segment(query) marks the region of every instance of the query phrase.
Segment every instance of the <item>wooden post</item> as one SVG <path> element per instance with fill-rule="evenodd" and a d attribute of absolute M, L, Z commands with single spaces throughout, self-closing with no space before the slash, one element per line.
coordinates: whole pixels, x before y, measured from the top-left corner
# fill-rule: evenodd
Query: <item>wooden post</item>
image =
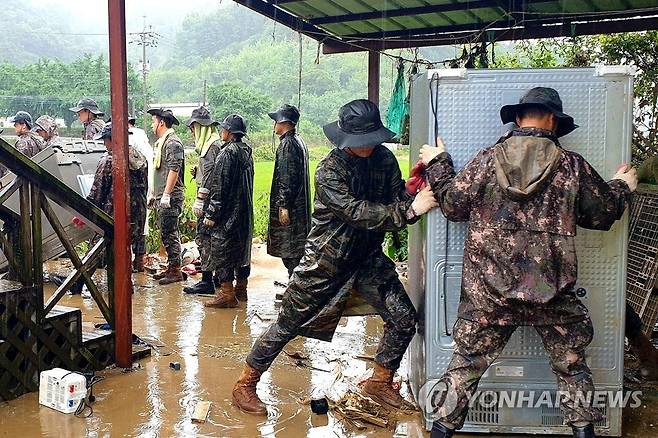
<path fill-rule="evenodd" d="M 368 51 L 368 99 L 373 102 L 379 107 L 379 98 L 380 76 L 380 56 L 379 52 L 375 51 Z"/>
<path fill-rule="evenodd" d="M 39 317 L 45 318 L 46 314 L 43 311 L 44 307 L 43 286 L 43 264 L 42 241 L 42 234 L 41 197 L 41 192 L 38 186 L 31 184 L 31 206 L 32 228 L 32 253 L 33 275 L 33 285 L 36 291 L 37 301 L 37 308 L 40 313 Z"/>
<path fill-rule="evenodd" d="M 29 183 L 25 180 L 21 178 L 21 184 L 19 188 L 20 216 L 20 257 L 22 262 L 21 277 L 21 281 L 25 287 L 30 287 L 33 285 L 31 247 L 31 217 L 30 204 Z"/>
<path fill-rule="evenodd" d="M 112 133 L 113 163 L 112 170 L 113 182 L 114 234 L 112 238 L 114 249 L 114 295 L 116 363 L 118 367 L 127 368 L 132 366 L 132 301 L 130 234 L 130 210 L 128 168 L 128 149 L 127 118 L 128 114 L 127 93 L 127 67 L 126 44 L 125 0 L 108 0 L 110 76 L 113 132 Z"/>

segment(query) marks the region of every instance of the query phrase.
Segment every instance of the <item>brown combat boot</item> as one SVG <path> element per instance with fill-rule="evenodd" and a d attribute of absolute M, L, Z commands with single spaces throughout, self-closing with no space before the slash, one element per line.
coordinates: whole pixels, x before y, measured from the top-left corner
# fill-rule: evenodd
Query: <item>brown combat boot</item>
<path fill-rule="evenodd" d="M 155 280 L 160 280 L 166 277 L 169 273 L 171 269 L 171 266 L 168 265 L 167 269 L 156 274 L 153 274 L 152 278 Z"/>
<path fill-rule="evenodd" d="M 139 273 L 144 272 L 145 269 L 144 264 L 145 266 L 144 260 L 145 256 L 143 255 L 136 255 L 134 261 L 133 259 L 132 272 L 135 273 Z"/>
<path fill-rule="evenodd" d="M 235 291 L 232 282 L 226 282 L 221 284 L 218 292 L 215 298 L 211 300 L 204 303 L 204 307 L 215 308 L 233 308 L 238 307 L 239 303 L 235 295 Z"/>
<path fill-rule="evenodd" d="M 247 291 L 248 280 L 246 279 L 238 279 L 237 281 L 236 279 L 235 290 L 235 296 L 239 301 L 243 301 L 246 302 L 248 298 Z"/>
<path fill-rule="evenodd" d="M 232 393 L 232 401 L 239 409 L 246 413 L 263 416 L 267 416 L 267 410 L 266 406 L 259 398 L 256 392 L 256 387 L 261 375 L 259 371 L 248 365 L 246 365 L 234 387 Z"/>
<path fill-rule="evenodd" d="M 182 273 L 180 265 L 170 265 L 167 273 L 164 277 L 159 280 L 159 285 L 164 285 L 171 284 L 177 282 L 183 281 L 184 279 L 183 273 Z"/>
<path fill-rule="evenodd" d="M 361 387 L 365 393 L 377 401 L 391 406 L 395 408 L 399 408 L 403 405 L 404 401 L 399 392 L 393 386 L 393 378 L 395 371 L 387 369 L 376 363 L 375 362 L 373 375 L 361 384 Z"/>

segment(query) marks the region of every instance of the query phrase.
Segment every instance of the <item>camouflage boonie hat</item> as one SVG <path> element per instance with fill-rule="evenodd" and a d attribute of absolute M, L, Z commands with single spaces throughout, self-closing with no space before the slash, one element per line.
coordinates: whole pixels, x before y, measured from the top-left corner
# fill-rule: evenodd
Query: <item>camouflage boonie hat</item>
<path fill-rule="evenodd" d="M 35 122 L 34 130 L 36 131 L 43 130 L 51 137 L 58 135 L 58 127 L 56 122 L 54 118 L 50 116 L 46 115 L 41 115 Z"/>
<path fill-rule="evenodd" d="M 174 125 L 180 125 L 178 120 L 170 109 L 156 108 L 147 110 L 148 114 L 156 116 L 164 120 L 168 120 Z"/>
<path fill-rule="evenodd" d="M 69 108 L 70 111 L 77 113 L 84 109 L 86 109 L 99 117 L 105 114 L 98 108 L 98 104 L 94 99 L 88 98 L 82 98 L 75 107 Z"/>

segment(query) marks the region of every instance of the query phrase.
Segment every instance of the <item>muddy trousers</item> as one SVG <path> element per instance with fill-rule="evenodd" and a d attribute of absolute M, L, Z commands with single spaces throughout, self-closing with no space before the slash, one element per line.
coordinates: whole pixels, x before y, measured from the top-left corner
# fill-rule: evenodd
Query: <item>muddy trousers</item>
<path fill-rule="evenodd" d="M 474 395 L 481 376 L 500 354 L 517 327 L 511 326 L 488 325 L 462 319 L 457 319 L 452 336 L 455 342 L 455 350 L 449 366 L 440 381 L 440 389 L 445 392 L 444 396 L 434 398 L 442 401 L 433 406 L 435 420 L 454 425 L 458 429 L 462 427 L 468 411 L 470 395 Z M 567 423 L 599 421 L 602 417 L 601 412 L 587 403 L 584 399 L 588 393 L 593 393 L 594 389 L 591 372 L 585 361 L 584 350 L 590 344 L 593 334 L 592 322 L 589 318 L 579 322 L 553 326 L 534 326 L 547 352 L 552 370 L 557 377 L 557 384 L 560 397 L 560 407 Z"/>
<path fill-rule="evenodd" d="M 282 258 L 282 261 L 288 272 L 289 279 L 291 277 L 294 270 L 299 264 L 301 257 L 297 257 L 299 258 Z"/>
<path fill-rule="evenodd" d="M 340 286 L 330 280 L 316 283 L 313 288 L 303 288 L 299 285 L 305 283 L 299 279 L 304 273 L 300 272 L 295 274 L 294 280 L 284 294 L 278 319 L 257 339 L 246 361 L 252 367 L 261 372 L 266 371 L 287 343 L 296 337 L 304 325 L 319 313 L 338 292 Z M 355 288 L 364 299 L 374 308 L 384 321 L 384 331 L 374 359 L 376 363 L 388 369 L 397 370 L 404 354 L 416 331 L 416 312 L 400 281 L 395 277 L 385 284 L 376 285 L 366 282 L 355 282 Z"/>
<path fill-rule="evenodd" d="M 179 228 L 179 218 L 182 208 L 182 201 L 178 201 L 172 200 L 170 208 L 164 208 L 158 207 L 158 214 L 162 243 L 165 248 L 168 258 L 168 264 L 171 266 L 180 266 L 181 262 L 181 246 Z"/>
<path fill-rule="evenodd" d="M 146 194 L 145 191 L 138 193 L 131 193 L 131 243 L 133 255 L 136 257 L 142 257 L 146 252 L 146 236 L 144 233 L 144 229 L 146 220 L 147 208 Z"/>

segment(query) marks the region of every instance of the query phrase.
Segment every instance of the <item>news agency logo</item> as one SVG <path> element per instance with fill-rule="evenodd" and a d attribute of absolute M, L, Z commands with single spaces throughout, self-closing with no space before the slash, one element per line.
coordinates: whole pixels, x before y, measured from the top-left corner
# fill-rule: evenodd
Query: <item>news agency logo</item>
<path fill-rule="evenodd" d="M 522 390 L 497 391 L 487 390 L 463 394 L 461 398 L 455 388 L 454 381 L 433 379 L 427 382 L 420 390 L 418 399 L 421 411 L 427 421 L 435 421 L 439 419 L 448 419 L 453 420 L 460 416 L 458 411 L 468 408 L 478 407 L 484 409 L 521 408 L 559 408 L 564 405 L 573 410 L 582 407 L 591 409 L 616 408 L 636 408 L 641 406 L 642 391 L 592 391 L 586 392 L 578 391 L 573 394 L 565 391 L 544 391 Z"/>

